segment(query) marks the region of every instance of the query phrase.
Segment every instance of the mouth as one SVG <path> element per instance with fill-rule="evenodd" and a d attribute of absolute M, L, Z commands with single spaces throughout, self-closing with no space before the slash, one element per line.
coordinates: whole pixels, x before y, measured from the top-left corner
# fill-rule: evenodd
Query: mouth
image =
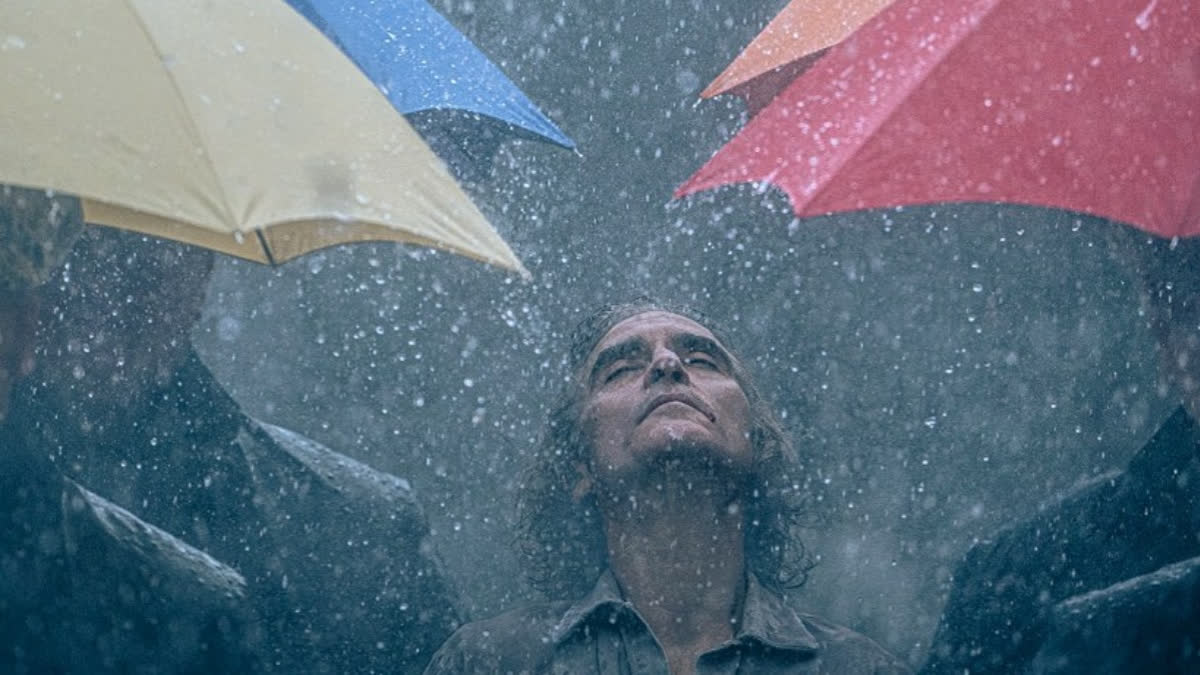
<path fill-rule="evenodd" d="M 684 392 L 674 392 L 665 394 L 661 394 L 651 399 L 644 409 L 638 420 L 639 424 L 658 408 L 671 403 L 682 403 L 700 412 L 712 423 L 716 422 L 715 414 L 696 397 Z"/>

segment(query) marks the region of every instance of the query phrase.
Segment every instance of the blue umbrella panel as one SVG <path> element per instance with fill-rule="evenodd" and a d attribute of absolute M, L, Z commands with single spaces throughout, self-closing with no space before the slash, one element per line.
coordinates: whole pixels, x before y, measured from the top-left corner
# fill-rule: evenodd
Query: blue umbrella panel
<path fill-rule="evenodd" d="M 441 154 L 454 166 L 460 155 L 476 165 L 481 162 L 489 166 L 493 154 L 503 140 L 515 137 L 546 141 L 569 149 L 576 146 L 501 70 L 464 35 L 424 0 L 374 0 L 366 3 L 343 0 L 288 0 L 289 4 L 325 33 L 371 79 Z"/>

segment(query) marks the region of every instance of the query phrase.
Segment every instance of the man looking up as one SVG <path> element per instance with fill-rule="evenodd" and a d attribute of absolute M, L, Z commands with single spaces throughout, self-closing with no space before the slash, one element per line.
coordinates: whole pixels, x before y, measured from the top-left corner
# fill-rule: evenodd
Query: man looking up
<path fill-rule="evenodd" d="M 568 358 L 571 375 L 534 460 L 521 481 L 520 536 L 534 582 L 549 595 L 578 600 L 537 605 L 463 627 L 437 653 L 427 673 L 495 672 L 732 673 L 832 672 L 847 673 L 907 672 L 902 664 L 865 636 L 789 608 L 780 592 L 801 585 L 810 564 L 793 531 L 802 513 L 794 452 L 770 408 L 760 396 L 729 344 L 692 312 L 646 301 L 604 308 L 579 327 Z"/>

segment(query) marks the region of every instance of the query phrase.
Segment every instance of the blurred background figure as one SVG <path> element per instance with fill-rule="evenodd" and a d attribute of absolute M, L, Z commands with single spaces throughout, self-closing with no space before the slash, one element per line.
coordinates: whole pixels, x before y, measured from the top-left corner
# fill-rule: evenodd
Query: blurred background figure
<path fill-rule="evenodd" d="M 90 228 L 60 274 L 47 285 L 42 304 L 37 367 L 11 406 L 23 418 L 24 441 L 49 453 L 67 474 L 244 574 L 251 603 L 262 619 L 266 665 L 283 672 L 416 672 L 459 621 L 456 604 L 427 542 L 427 519 L 406 482 L 334 452 L 296 433 L 247 418 L 193 351 L 189 333 L 199 316 L 214 256 L 208 251 L 103 228 Z"/>
<path fill-rule="evenodd" d="M 34 331 L 37 319 L 37 287 L 47 280 L 55 267 L 66 256 L 82 228 L 80 206 L 74 199 L 53 196 L 43 191 L 25 189 L 2 185 L 0 189 L 0 308 L 0 422 L 6 416 L 11 388 L 16 380 L 32 371 L 34 360 Z"/>
<path fill-rule="evenodd" d="M 1195 673 L 1200 668 L 1200 427 L 1200 239 L 1166 240 L 1125 232 L 1129 236 L 1116 244 L 1124 248 L 1141 284 L 1144 315 L 1155 338 L 1159 370 L 1158 396 L 1178 402 L 1178 408 L 1123 469 L 1095 477 L 1025 521 L 1014 523 L 972 547 L 954 575 L 954 584 L 925 668 L 927 673 L 1012 673 L 1031 668 L 1036 672 L 1073 673 Z"/>
<path fill-rule="evenodd" d="M 8 673 L 78 672 L 254 672 L 254 622 L 245 605 L 245 582 L 237 572 L 64 477 L 47 446 L 25 442 L 27 417 L 10 413 L 10 392 L 17 381 L 33 369 L 40 286 L 66 256 L 83 227 L 78 201 L 40 191 L 0 186 L 0 579 L 0 671 Z"/>

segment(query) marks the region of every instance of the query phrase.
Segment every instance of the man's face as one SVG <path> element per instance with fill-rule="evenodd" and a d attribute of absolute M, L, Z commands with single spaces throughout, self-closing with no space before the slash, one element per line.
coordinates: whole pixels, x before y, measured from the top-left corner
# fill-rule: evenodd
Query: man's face
<path fill-rule="evenodd" d="M 706 465 L 723 465 L 745 469 L 751 464 L 752 452 L 749 436 L 751 417 L 748 399 L 734 376 L 734 360 L 708 329 L 689 319 L 669 312 L 655 311 L 635 315 L 615 325 L 598 343 L 585 363 L 581 428 L 593 451 L 591 473 L 601 482 L 638 473 L 639 469 L 666 458 L 698 459 Z"/>

